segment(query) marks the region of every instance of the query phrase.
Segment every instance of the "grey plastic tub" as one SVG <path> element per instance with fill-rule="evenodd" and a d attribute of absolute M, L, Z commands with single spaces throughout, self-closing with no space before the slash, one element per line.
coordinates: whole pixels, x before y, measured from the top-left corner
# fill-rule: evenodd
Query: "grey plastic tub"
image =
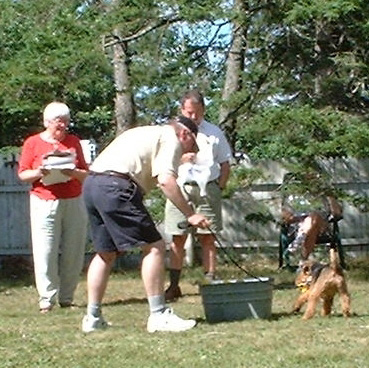
<path fill-rule="evenodd" d="M 259 279 L 227 280 L 217 280 L 208 284 L 204 284 L 199 286 L 205 313 L 206 319 L 209 323 L 214 323 L 224 321 L 230 321 L 241 320 L 249 318 L 258 319 L 267 319 L 271 317 L 272 303 L 273 279 L 263 277 Z"/>

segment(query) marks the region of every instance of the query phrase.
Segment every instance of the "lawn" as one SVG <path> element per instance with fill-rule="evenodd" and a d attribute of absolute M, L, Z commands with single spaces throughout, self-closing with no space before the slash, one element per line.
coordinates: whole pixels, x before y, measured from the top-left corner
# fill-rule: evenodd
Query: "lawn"
<path fill-rule="evenodd" d="M 0 367 L 66 367 L 71 368 L 86 367 L 242 367 L 253 368 L 294 367 L 315 368 L 320 367 L 369 368 L 369 307 L 368 298 L 369 260 L 351 262 L 347 277 L 352 299 L 353 316 L 348 319 L 342 317 L 339 302 L 335 300 L 334 315 L 329 318 L 323 318 L 318 315 L 310 321 L 301 321 L 301 315 L 290 315 L 291 306 L 298 292 L 293 286 L 293 274 L 287 271 L 277 271 L 275 262 L 256 256 L 252 261 L 244 261 L 244 267 L 255 274 L 274 277 L 272 316 L 270 320 L 249 319 L 241 321 L 210 324 L 205 320 L 204 311 L 196 282 L 202 271 L 198 268 L 185 270 L 182 285 L 185 296 L 173 305 L 175 312 L 184 317 L 197 318 L 198 324 L 195 329 L 182 333 L 164 333 L 148 334 L 145 330 L 148 308 L 138 270 L 112 273 L 103 308 L 105 317 L 114 325 L 107 330 L 86 335 L 81 332 L 80 327 L 86 304 L 86 280 L 83 274 L 76 295 L 77 307 L 71 310 L 56 308 L 46 316 L 38 313 L 36 291 L 31 279 L 27 277 L 0 278 Z M 234 266 L 220 265 L 220 274 L 225 278 L 244 277 Z"/>

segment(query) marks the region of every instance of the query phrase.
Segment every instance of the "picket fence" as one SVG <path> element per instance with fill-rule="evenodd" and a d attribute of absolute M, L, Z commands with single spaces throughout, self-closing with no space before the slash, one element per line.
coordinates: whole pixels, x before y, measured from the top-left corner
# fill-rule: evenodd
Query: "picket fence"
<path fill-rule="evenodd" d="M 286 172 L 285 165 L 280 162 L 268 161 L 256 163 L 247 160 L 242 163 L 249 167 L 257 167 L 264 172 L 264 180 L 254 184 L 251 190 L 238 190 L 231 199 L 223 200 L 223 211 L 224 229 L 221 235 L 222 244 L 229 247 L 244 249 L 251 247 L 262 250 L 266 247 L 277 247 L 279 236 L 279 227 L 273 222 L 263 224 L 257 221 L 247 221 L 247 215 L 267 209 L 277 220 L 280 214 L 281 200 L 278 189 Z M 0 256 L 9 255 L 29 255 L 31 251 L 29 214 L 29 185 L 21 182 L 17 177 L 18 159 L 17 155 L 0 156 Z M 327 161 L 322 164 L 332 177 L 335 185 L 353 194 L 364 196 L 369 195 L 369 159 L 336 159 Z M 343 244 L 348 250 L 365 252 L 369 243 L 369 213 L 367 208 L 357 208 L 344 202 L 344 218 L 340 223 L 340 228 Z"/>

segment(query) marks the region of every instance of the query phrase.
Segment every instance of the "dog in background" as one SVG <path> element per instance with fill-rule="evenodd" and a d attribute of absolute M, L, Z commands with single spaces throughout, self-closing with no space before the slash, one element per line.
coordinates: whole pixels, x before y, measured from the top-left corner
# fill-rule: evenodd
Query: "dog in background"
<path fill-rule="evenodd" d="M 301 269 L 295 280 L 296 287 L 300 288 L 301 292 L 295 303 L 293 312 L 299 312 L 302 306 L 307 302 L 307 308 L 302 318 L 305 320 L 312 318 L 314 316 L 317 304 L 321 299 L 323 302 L 323 307 L 321 313 L 322 316 L 327 316 L 331 314 L 334 297 L 338 292 L 340 296 L 343 314 L 346 318 L 350 316 L 350 297 L 342 268 L 340 265 L 338 253 L 336 249 L 332 247 L 329 252 L 330 254 L 330 263 L 325 265 L 311 260 L 306 261 L 301 265 Z"/>

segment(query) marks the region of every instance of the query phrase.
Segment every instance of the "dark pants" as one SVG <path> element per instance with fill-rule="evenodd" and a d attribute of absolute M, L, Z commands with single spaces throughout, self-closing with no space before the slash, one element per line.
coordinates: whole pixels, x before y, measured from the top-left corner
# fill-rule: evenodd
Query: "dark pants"
<path fill-rule="evenodd" d="M 105 174 L 91 174 L 84 180 L 83 190 L 83 194 L 89 217 L 94 247 L 97 252 L 110 252 L 130 250 L 130 249 L 159 241 L 161 237 L 149 213 L 143 203 L 143 196 L 137 184 L 132 180 Z"/>

